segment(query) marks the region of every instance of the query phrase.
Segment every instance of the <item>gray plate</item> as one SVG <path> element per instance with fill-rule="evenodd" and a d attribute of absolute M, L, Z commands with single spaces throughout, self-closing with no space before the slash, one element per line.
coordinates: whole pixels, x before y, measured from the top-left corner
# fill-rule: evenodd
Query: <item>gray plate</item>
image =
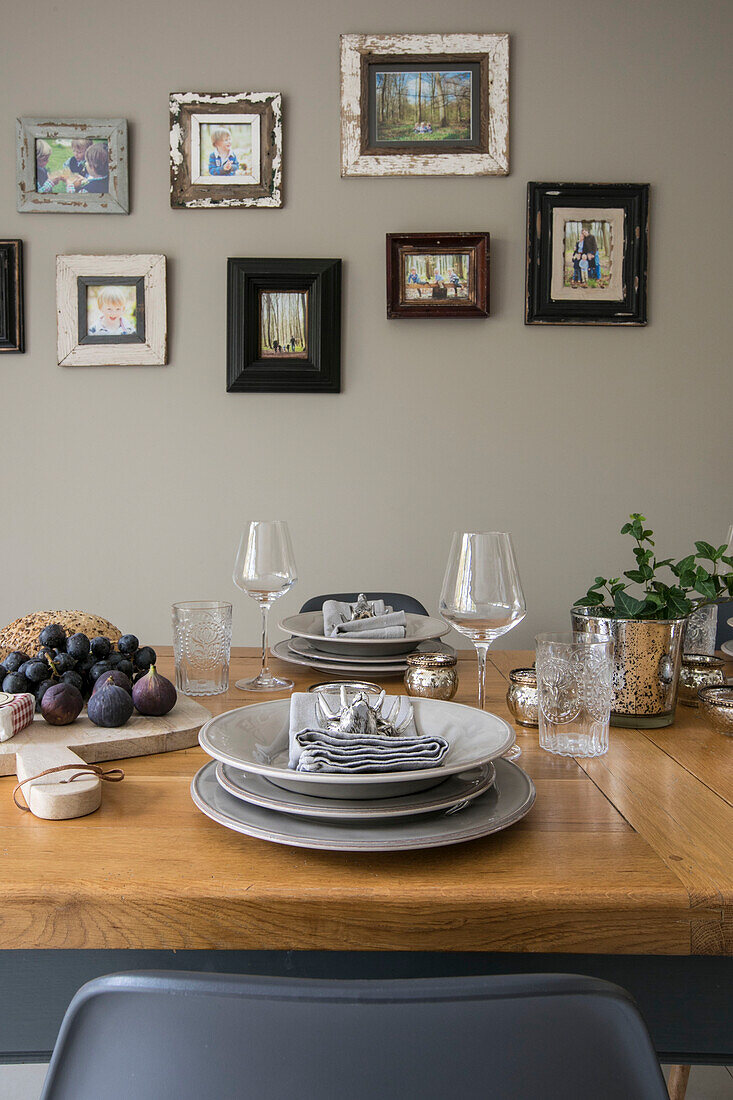
<path fill-rule="evenodd" d="M 441 619 L 406 612 L 406 633 L 404 638 L 388 639 L 360 638 L 355 635 L 341 635 L 337 637 L 323 637 L 323 611 L 304 612 L 285 618 L 278 624 L 285 633 L 305 638 L 322 651 L 345 656 L 362 656 L 366 655 L 392 657 L 412 652 L 421 641 L 442 637 L 450 631 L 450 627 Z"/>
<path fill-rule="evenodd" d="M 316 818 L 336 820 L 372 820 L 448 810 L 473 799 L 486 791 L 493 785 L 495 778 L 494 764 L 490 763 L 464 773 L 449 777 L 430 791 L 380 799 L 348 800 L 326 799 L 300 793 L 285 792 L 261 776 L 245 773 L 219 762 L 216 771 L 217 780 L 228 793 L 254 805 L 284 813 Z"/>
<path fill-rule="evenodd" d="M 406 657 L 397 656 L 394 661 L 389 657 L 366 655 L 344 657 L 342 654 L 327 653 L 320 650 L 307 639 L 298 637 L 292 637 L 287 642 L 288 650 L 292 653 L 320 663 L 346 663 L 356 666 L 388 665 L 395 664 L 404 668 L 407 664 Z M 412 652 L 417 654 L 432 653 L 446 653 L 455 656 L 456 650 L 437 639 L 420 642 Z"/>
<path fill-rule="evenodd" d="M 418 732 L 423 735 L 444 736 L 450 746 L 440 765 L 419 770 L 352 774 L 295 771 L 288 767 L 288 736 L 290 699 L 282 699 L 247 705 L 211 718 L 199 730 L 199 743 L 210 756 L 247 773 L 263 775 L 279 787 L 306 794 L 339 799 L 369 799 L 409 793 L 435 786 L 450 775 L 460 773 L 501 756 L 515 742 L 514 730 L 501 718 L 493 714 L 460 704 L 432 699 L 414 698 L 412 702 Z"/>
<path fill-rule="evenodd" d="M 282 641 L 270 647 L 272 655 L 288 663 L 336 674 L 346 673 L 352 675 L 356 673 L 362 675 L 366 666 L 352 663 L 346 658 L 341 658 L 339 662 L 334 662 L 301 656 L 289 649 L 289 641 Z M 385 657 L 382 663 L 369 664 L 368 669 L 370 673 L 381 676 L 402 675 L 408 667 L 406 661 L 398 657 L 393 661 Z"/>
<path fill-rule="evenodd" d="M 524 817 L 532 807 L 536 794 L 532 781 L 518 766 L 504 759 L 495 761 L 496 779 L 494 786 L 455 815 L 437 814 L 364 822 L 333 822 L 287 815 L 252 805 L 230 795 L 217 782 L 215 761 L 208 763 L 195 776 L 190 787 L 193 802 L 206 816 L 232 830 L 254 837 L 290 846 L 339 851 L 398 851 L 430 848 L 451 845 L 479 838 L 500 831 Z"/>

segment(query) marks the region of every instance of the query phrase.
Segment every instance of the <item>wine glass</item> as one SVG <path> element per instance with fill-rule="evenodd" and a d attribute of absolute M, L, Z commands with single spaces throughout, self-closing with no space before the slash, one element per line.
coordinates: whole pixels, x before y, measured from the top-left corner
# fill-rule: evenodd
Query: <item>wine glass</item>
<path fill-rule="evenodd" d="M 439 610 L 443 619 L 461 633 L 470 638 L 476 648 L 478 660 L 478 708 L 484 710 L 486 655 L 492 642 L 518 624 L 526 615 L 526 607 L 510 535 L 502 532 L 455 532 L 442 587 Z M 516 745 L 505 754 L 510 760 L 521 756 L 521 749 Z"/>
<path fill-rule="evenodd" d="M 246 523 L 240 541 L 234 566 L 233 577 L 235 585 L 260 604 L 262 619 L 262 645 L 261 670 L 256 678 L 236 681 L 236 687 L 246 691 L 271 692 L 291 689 L 294 685 L 292 680 L 276 677 L 271 674 L 268 665 L 268 615 L 272 603 L 291 589 L 298 579 L 288 525 L 282 520 L 269 521 L 250 521 Z"/>

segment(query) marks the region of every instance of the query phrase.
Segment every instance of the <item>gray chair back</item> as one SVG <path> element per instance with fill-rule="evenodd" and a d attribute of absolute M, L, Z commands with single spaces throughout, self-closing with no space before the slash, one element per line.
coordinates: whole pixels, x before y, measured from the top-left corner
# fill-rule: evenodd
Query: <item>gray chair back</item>
<path fill-rule="evenodd" d="M 627 992 L 603 981 L 566 975 L 524 975 L 376 981 L 313 980 L 172 972 L 141 972 L 100 977 L 80 989 L 64 1017 L 43 1090 L 42 1100 L 395 1100 L 444 1100 L 453 1096 L 468 1100 L 666 1100 L 667 1092 L 644 1022 Z"/>

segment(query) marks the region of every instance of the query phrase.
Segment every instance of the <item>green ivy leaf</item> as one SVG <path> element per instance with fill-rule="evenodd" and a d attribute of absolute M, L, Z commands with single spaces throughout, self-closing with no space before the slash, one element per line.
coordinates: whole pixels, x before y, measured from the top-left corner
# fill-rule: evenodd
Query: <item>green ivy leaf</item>
<path fill-rule="evenodd" d="M 645 578 L 643 573 L 639 570 L 629 570 L 624 572 L 624 575 L 632 581 L 636 583 L 643 583 Z"/>
<path fill-rule="evenodd" d="M 710 543 L 703 541 L 696 541 L 695 545 L 698 552 L 698 556 L 705 560 L 716 561 L 716 552 L 714 547 Z"/>
<path fill-rule="evenodd" d="M 629 533 L 632 529 L 631 523 L 626 522 L 622 527 L 620 533 L 625 534 Z"/>
<path fill-rule="evenodd" d="M 627 618 L 637 618 L 644 609 L 644 601 L 639 600 L 630 595 L 625 591 L 619 591 L 614 594 L 614 607 L 619 616 Z"/>
<path fill-rule="evenodd" d="M 677 618 L 689 615 L 693 608 L 693 603 L 684 596 L 673 592 L 671 593 L 667 602 L 667 617 L 672 618 Z"/>

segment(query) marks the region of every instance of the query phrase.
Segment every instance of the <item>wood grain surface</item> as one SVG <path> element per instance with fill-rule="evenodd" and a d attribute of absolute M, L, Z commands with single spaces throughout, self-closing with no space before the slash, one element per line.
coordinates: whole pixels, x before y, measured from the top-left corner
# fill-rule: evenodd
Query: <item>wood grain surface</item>
<path fill-rule="evenodd" d="M 12 779 L 0 779 L 0 924 L 5 948 L 156 948 L 462 950 L 729 955 L 733 950 L 733 806 L 731 802 L 732 742 L 713 732 L 697 710 L 679 708 L 675 725 L 663 731 L 612 730 L 610 753 L 591 762 L 550 756 L 539 749 L 537 731 L 516 728 L 523 755 L 520 763 L 537 785 L 537 802 L 525 820 L 505 832 L 456 847 L 389 854 L 333 853 L 283 847 L 230 832 L 198 813 L 189 796 L 190 779 L 207 758 L 199 747 L 122 762 L 127 779 L 106 789 L 102 808 L 85 818 L 50 823 L 16 811 L 11 799 Z M 487 672 L 487 708 L 509 719 L 505 702 L 507 670 L 532 662 L 528 653 L 497 651 Z M 464 653 L 459 662 L 459 702 L 475 703 L 475 657 Z M 231 688 L 226 695 L 201 700 L 213 714 L 259 700 Z M 258 661 L 253 650 L 236 650 L 231 680 L 255 673 Z M 301 690 L 323 677 L 273 660 L 273 669 L 292 676 Z M 161 671 L 171 674 L 171 655 L 157 646 Z M 401 679 L 391 678 L 383 686 L 399 691 Z"/>

